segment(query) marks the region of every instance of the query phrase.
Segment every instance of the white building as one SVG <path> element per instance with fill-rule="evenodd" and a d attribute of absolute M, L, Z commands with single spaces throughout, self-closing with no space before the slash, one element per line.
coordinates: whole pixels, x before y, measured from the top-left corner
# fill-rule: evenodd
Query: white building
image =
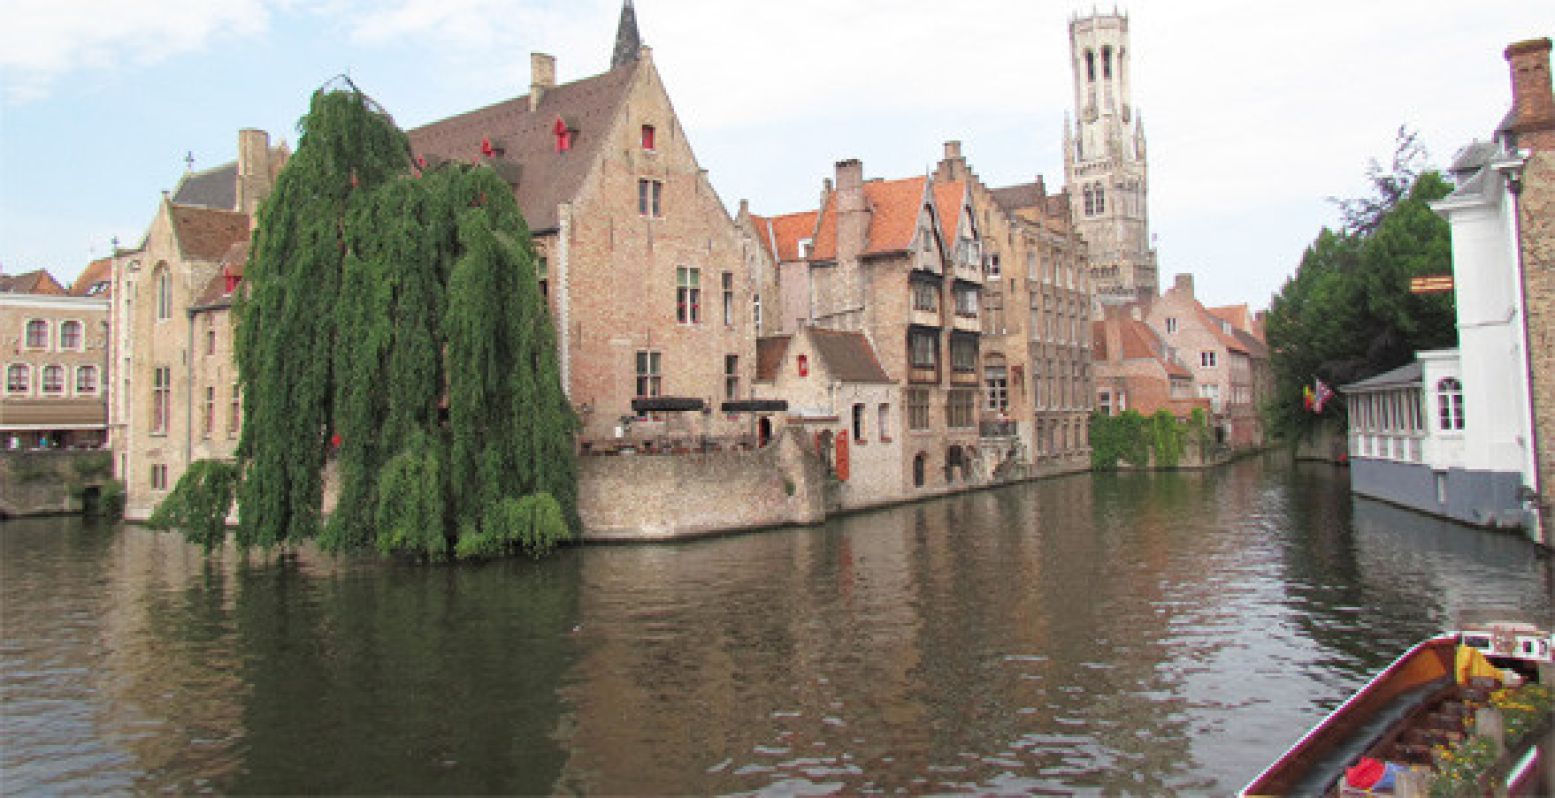
<path fill-rule="evenodd" d="M 1537 520 L 1529 505 L 1536 482 L 1525 324 L 1514 207 L 1504 170 L 1515 163 L 1498 143 L 1475 143 L 1461 151 L 1451 169 L 1458 189 L 1431 206 L 1451 224 L 1453 273 L 1459 348 L 1417 353 L 1416 363 L 1342 388 L 1350 398 L 1352 491 L 1475 525 L 1528 527 L 1538 539 Z"/>

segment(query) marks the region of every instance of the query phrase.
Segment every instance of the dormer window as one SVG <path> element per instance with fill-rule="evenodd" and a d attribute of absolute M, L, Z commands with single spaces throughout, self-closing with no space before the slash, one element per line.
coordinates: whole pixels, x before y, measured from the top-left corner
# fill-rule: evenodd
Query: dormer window
<path fill-rule="evenodd" d="M 641 128 L 641 148 L 645 151 L 656 151 L 656 133 L 654 125 L 643 125 Z"/>
<path fill-rule="evenodd" d="M 804 238 L 799 240 L 798 245 L 798 254 L 801 259 L 807 259 L 810 257 L 814 247 L 814 242 L 812 238 Z"/>

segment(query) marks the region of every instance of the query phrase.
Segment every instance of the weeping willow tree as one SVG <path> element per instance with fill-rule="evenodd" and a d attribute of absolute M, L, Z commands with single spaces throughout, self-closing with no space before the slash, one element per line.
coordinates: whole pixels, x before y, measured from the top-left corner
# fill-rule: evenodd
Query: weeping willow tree
<path fill-rule="evenodd" d="M 547 551 L 577 527 L 573 415 L 561 389 L 550 320 L 538 287 L 533 242 L 508 185 L 489 168 L 453 164 L 422 172 L 413 168 L 407 137 L 371 99 L 352 86 L 316 92 L 301 125 L 299 145 L 261 209 L 245 277 L 247 292 L 235 300 L 235 347 L 245 415 L 238 448 L 239 545 L 267 547 L 317 536 L 330 551 L 371 547 L 435 560 Z M 322 510 L 325 466 L 335 460 L 339 499 L 327 520 Z"/>

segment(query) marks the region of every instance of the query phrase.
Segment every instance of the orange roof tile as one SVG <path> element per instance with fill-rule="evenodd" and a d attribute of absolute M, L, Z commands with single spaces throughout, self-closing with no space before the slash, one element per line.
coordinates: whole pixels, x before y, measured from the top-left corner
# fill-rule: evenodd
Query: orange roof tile
<path fill-rule="evenodd" d="M 961 215 L 962 204 L 966 194 L 966 185 L 962 180 L 934 184 L 934 196 L 936 208 L 940 216 L 944 240 L 948 242 L 956 240 L 957 228 Z"/>
<path fill-rule="evenodd" d="M 905 251 L 911 244 L 916 231 L 918 214 L 926 198 L 926 177 L 916 177 L 889 181 L 874 180 L 863 183 L 866 204 L 870 212 L 870 222 L 862 255 L 873 255 Z M 833 192 L 828 197 L 821 214 L 815 237 L 815 245 L 811 257 L 815 260 L 832 260 L 837 257 L 836 204 L 838 192 Z"/>
<path fill-rule="evenodd" d="M 803 239 L 815 237 L 816 220 L 818 215 L 817 211 L 804 211 L 773 217 L 769 220 L 772 237 L 776 251 L 776 260 L 783 262 L 799 260 L 799 242 Z"/>
<path fill-rule="evenodd" d="M 101 283 L 112 283 L 112 256 L 94 259 L 86 266 L 70 287 L 69 293 L 74 296 L 86 296 L 105 295 L 109 292 L 104 289 L 93 290 L 93 287 Z"/>

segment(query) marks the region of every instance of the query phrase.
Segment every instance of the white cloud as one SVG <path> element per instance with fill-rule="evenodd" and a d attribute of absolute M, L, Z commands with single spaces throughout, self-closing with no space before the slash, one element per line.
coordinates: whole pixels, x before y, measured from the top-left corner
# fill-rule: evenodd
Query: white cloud
<path fill-rule="evenodd" d="M 13 0 L 8 4 L 4 26 L 0 26 L 0 63 L 8 99 L 18 102 L 41 98 L 60 80 L 128 64 L 146 64 L 204 48 L 217 34 L 253 35 L 265 31 L 269 16 L 264 0 Z"/>

